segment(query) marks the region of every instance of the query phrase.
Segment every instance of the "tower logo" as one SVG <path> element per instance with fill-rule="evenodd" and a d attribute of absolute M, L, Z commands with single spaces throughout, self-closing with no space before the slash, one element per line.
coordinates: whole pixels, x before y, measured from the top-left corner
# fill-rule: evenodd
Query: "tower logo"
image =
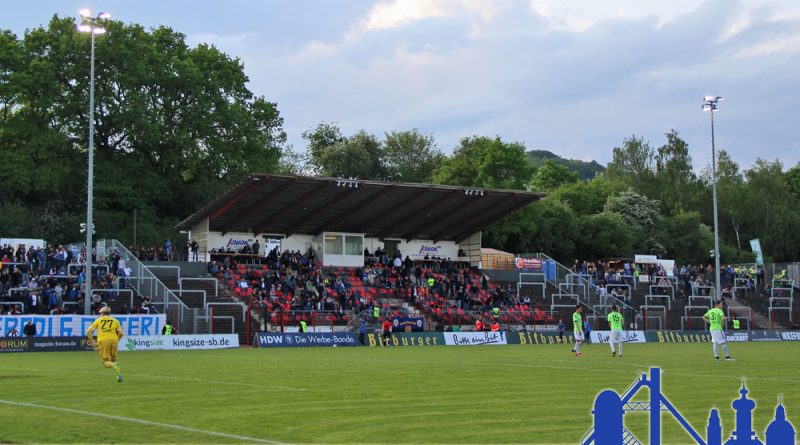
<path fill-rule="evenodd" d="M 661 411 L 667 411 L 698 445 L 793 445 L 795 441 L 795 429 L 786 418 L 785 410 L 780 400 L 776 408 L 774 420 L 768 426 L 764 434 L 765 442 L 760 440 L 752 425 L 755 401 L 747 397 L 749 392 L 744 384 L 739 392 L 741 397 L 733 401 L 732 407 L 736 414 L 736 424 L 729 440 L 723 441 L 721 424 L 719 411 L 715 408 L 710 411 L 705 439 L 692 427 L 661 391 L 661 368 L 651 368 L 649 377 L 643 373 L 624 394 L 620 395 L 611 390 L 602 391 L 597 395 L 592 413 L 594 417 L 594 427 L 584 435 L 580 442 L 583 445 L 642 445 L 633 433 L 625 428 L 624 417 L 625 413 L 642 412 L 649 414 L 649 429 L 650 445 L 661 445 Z M 649 393 L 649 401 L 631 401 L 640 389 L 647 389 Z"/>

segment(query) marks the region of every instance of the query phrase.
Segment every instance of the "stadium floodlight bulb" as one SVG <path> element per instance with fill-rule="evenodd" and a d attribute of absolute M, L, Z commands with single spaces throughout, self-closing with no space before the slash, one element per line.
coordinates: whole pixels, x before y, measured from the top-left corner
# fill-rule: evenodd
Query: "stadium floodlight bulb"
<path fill-rule="evenodd" d="M 102 19 L 107 20 L 111 18 L 111 14 L 107 12 L 101 12 L 98 16 L 99 19 Z"/>
<path fill-rule="evenodd" d="M 81 9 L 79 12 L 80 16 L 86 18 L 91 16 L 91 11 L 88 9 Z"/>
<path fill-rule="evenodd" d="M 103 34 L 106 32 L 105 28 L 101 27 L 93 27 L 92 30 L 93 34 L 98 35 Z"/>
<path fill-rule="evenodd" d="M 714 96 L 706 95 L 704 98 L 705 101 L 711 101 L 715 100 L 716 96 Z"/>
<path fill-rule="evenodd" d="M 91 26 L 85 23 L 81 23 L 83 24 L 78 25 L 77 28 L 79 32 L 92 32 L 92 30 Z"/>

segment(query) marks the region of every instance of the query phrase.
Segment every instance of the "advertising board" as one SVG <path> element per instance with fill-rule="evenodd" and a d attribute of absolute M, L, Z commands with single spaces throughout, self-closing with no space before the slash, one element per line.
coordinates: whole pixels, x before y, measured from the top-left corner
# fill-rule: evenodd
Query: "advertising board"
<path fill-rule="evenodd" d="M 647 341 L 643 331 L 623 331 L 623 337 L 622 339 L 624 343 L 644 343 Z M 598 330 L 590 333 L 592 343 L 608 343 L 611 331 L 605 330 Z"/>
<path fill-rule="evenodd" d="M 37 327 L 37 337 L 61 337 L 82 336 L 98 316 L 92 315 L 0 315 L 0 332 L 8 332 L 13 329 L 22 332 L 23 328 L 29 320 Z M 165 322 L 165 315 L 161 314 L 153 315 L 135 314 L 137 315 L 113 315 L 120 323 L 126 335 L 158 335 Z"/>
<path fill-rule="evenodd" d="M 388 343 L 384 342 L 379 333 L 368 333 L 366 337 L 367 342 L 367 346 L 374 347 L 385 346 L 401 346 L 405 347 L 426 346 L 434 346 L 445 345 L 443 334 L 439 332 L 405 332 L 401 333 L 393 333 Z"/>
<path fill-rule="evenodd" d="M 122 339 L 119 345 L 119 351 L 125 351 L 166 350 L 199 350 L 214 349 L 235 348 L 239 347 L 239 339 L 237 334 L 200 334 L 198 335 L 161 335 L 139 336 L 127 336 Z"/>
<path fill-rule="evenodd" d="M 531 258 L 515 257 L 515 265 L 516 269 L 521 270 L 536 270 L 538 271 L 542 269 L 542 260 L 539 258 Z"/>
<path fill-rule="evenodd" d="M 452 346 L 468 346 L 491 345 L 504 345 L 508 344 L 506 337 L 506 333 L 501 331 L 497 331 L 493 332 L 447 332 L 443 333 L 445 345 Z"/>
<path fill-rule="evenodd" d="M 393 328 L 391 329 L 395 332 L 409 332 L 414 331 L 416 332 L 424 330 L 424 319 L 420 317 L 396 317 L 392 319 Z"/>
<path fill-rule="evenodd" d="M 259 347 L 321 347 L 344 346 L 359 346 L 357 334 L 353 333 L 341 332 L 343 333 L 258 333 L 256 344 Z"/>

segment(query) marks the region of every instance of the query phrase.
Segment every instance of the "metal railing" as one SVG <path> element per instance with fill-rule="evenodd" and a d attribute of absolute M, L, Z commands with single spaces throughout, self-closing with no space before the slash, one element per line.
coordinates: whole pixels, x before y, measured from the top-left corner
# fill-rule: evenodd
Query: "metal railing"
<path fill-rule="evenodd" d="M 131 269 L 130 277 L 125 277 L 129 286 L 141 296 L 149 296 L 151 300 L 151 305 L 165 314 L 180 332 L 191 334 L 209 333 L 210 329 L 207 308 L 190 308 L 152 272 L 149 267 L 144 265 L 140 260 L 123 245 L 116 240 L 98 240 L 98 251 L 101 243 L 103 252 L 108 253 L 115 251 L 126 261 L 127 267 Z M 166 266 L 170 268 L 178 268 L 180 274 L 178 266 Z"/>

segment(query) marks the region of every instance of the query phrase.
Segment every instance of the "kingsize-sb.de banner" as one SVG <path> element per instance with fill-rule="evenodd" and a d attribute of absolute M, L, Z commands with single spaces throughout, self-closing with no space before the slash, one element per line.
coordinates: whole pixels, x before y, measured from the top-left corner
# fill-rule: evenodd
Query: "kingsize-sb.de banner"
<path fill-rule="evenodd" d="M 122 338 L 119 344 L 119 351 L 125 351 L 166 350 L 195 350 L 214 349 L 235 348 L 239 347 L 239 339 L 237 334 L 199 334 L 197 335 L 164 335 L 142 336 L 127 336 Z"/>

